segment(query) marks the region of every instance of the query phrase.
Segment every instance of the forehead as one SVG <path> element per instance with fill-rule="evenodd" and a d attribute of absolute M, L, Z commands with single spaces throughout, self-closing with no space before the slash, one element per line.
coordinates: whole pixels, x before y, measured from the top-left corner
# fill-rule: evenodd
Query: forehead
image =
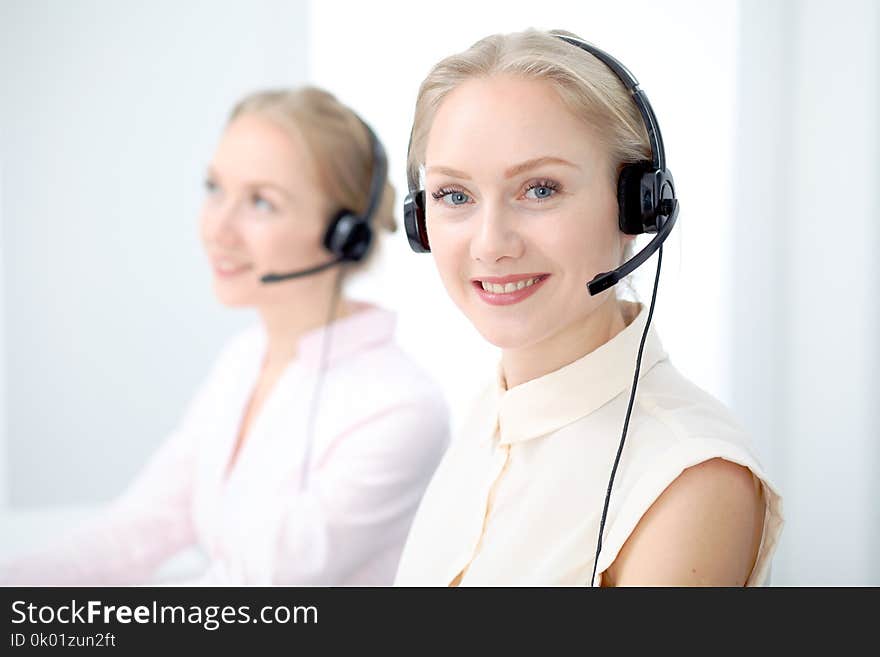
<path fill-rule="evenodd" d="M 286 184 L 295 179 L 303 177 L 314 178 L 313 162 L 303 139 L 296 131 L 285 129 L 269 119 L 255 114 L 246 114 L 236 118 L 228 124 L 216 149 L 211 165 L 220 175 L 241 181 L 260 180 Z"/>
<path fill-rule="evenodd" d="M 574 162 L 587 169 L 596 169 L 608 157 L 607 149 L 584 119 L 574 115 L 562 101 L 551 82 L 506 75 L 472 79 L 463 83 L 447 95 L 436 112 L 426 143 L 425 166 L 447 166 L 465 171 L 504 169 L 514 163 L 545 156 L 556 156 Z"/>

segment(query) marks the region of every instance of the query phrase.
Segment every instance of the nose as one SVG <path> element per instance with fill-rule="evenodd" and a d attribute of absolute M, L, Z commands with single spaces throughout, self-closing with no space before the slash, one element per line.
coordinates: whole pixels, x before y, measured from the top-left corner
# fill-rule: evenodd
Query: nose
<path fill-rule="evenodd" d="M 484 203 L 481 211 L 474 216 L 474 230 L 470 243 L 470 255 L 475 260 L 486 263 L 492 263 L 497 262 L 506 257 L 517 258 L 522 255 L 524 248 L 524 243 L 517 229 L 516 218 L 500 204 Z"/>
<path fill-rule="evenodd" d="M 236 217 L 237 213 L 236 209 L 237 205 L 232 199 L 225 200 L 211 199 L 206 199 L 202 212 L 202 227 L 204 238 L 207 243 L 222 246 L 235 245 L 238 241 L 238 234 Z"/>

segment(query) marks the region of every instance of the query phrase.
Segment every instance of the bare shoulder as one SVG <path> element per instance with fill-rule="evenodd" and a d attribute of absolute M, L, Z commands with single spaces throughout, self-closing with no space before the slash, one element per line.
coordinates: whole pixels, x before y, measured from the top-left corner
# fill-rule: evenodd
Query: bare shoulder
<path fill-rule="evenodd" d="M 618 554 L 614 562 L 605 572 L 603 584 L 613 586 L 742 586 L 747 581 L 756 560 L 763 530 L 764 502 L 761 484 L 749 469 L 727 460 L 715 458 L 685 469 L 663 492 L 642 517 Z"/>

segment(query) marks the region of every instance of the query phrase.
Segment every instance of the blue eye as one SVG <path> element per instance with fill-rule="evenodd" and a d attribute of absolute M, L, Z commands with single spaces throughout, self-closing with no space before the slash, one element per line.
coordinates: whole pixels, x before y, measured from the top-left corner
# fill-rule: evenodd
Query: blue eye
<path fill-rule="evenodd" d="M 251 198 L 252 204 L 254 208 L 261 212 L 271 213 L 275 211 L 274 205 L 267 200 L 262 196 L 258 194 L 254 194 Z"/>
<path fill-rule="evenodd" d="M 215 181 L 209 178 L 204 180 L 203 186 L 207 195 L 212 195 L 218 191 L 219 187 Z"/>
<path fill-rule="evenodd" d="M 445 205 L 452 206 L 458 206 L 466 204 L 471 200 L 470 196 L 460 190 L 446 189 L 441 189 L 434 192 L 432 192 L 432 197 L 437 200 L 442 200 Z"/>
<path fill-rule="evenodd" d="M 557 185 L 547 182 L 530 185 L 526 191 L 525 196 L 527 198 L 540 201 L 548 199 L 558 191 Z"/>

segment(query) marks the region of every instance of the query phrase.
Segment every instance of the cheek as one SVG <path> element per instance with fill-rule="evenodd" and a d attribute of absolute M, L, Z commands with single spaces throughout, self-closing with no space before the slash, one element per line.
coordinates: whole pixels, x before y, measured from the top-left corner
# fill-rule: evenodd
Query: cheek
<path fill-rule="evenodd" d="M 621 234 L 618 227 L 616 215 L 604 211 L 590 215 L 586 213 L 568 215 L 564 223 L 556 233 L 554 249 L 559 255 L 560 265 L 589 278 L 601 271 L 606 271 L 617 266 L 621 248 Z"/>
<path fill-rule="evenodd" d="M 277 262 L 276 252 L 284 250 L 284 245 L 280 244 L 278 239 L 272 237 L 271 231 L 266 231 L 247 234 L 243 235 L 243 241 L 252 259 L 257 262 L 266 265 L 270 265 L 274 262 Z"/>
<path fill-rule="evenodd" d="M 303 258 L 323 249 L 322 243 L 323 233 L 319 233 L 320 226 L 303 226 L 301 222 L 287 218 L 276 222 L 253 226 L 246 230 L 242 231 L 242 240 L 247 246 L 254 258 L 269 264 L 282 265 L 301 262 Z"/>
<path fill-rule="evenodd" d="M 451 294 L 455 294 L 455 287 L 462 281 L 468 270 L 468 237 L 461 228 L 456 229 L 456 225 L 436 222 L 432 224 L 429 219 L 427 226 L 428 230 L 428 237 L 436 267 L 441 278 Z"/>

